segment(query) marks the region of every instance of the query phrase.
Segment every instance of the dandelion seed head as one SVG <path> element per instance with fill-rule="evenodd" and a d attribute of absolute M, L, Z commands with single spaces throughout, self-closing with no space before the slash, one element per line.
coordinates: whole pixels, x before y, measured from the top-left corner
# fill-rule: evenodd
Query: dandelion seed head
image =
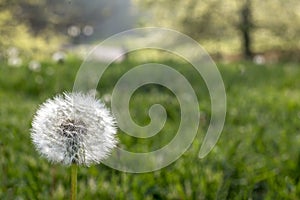
<path fill-rule="evenodd" d="M 33 60 L 29 62 L 28 67 L 31 71 L 38 72 L 41 70 L 41 65 L 38 61 L 34 60 Z"/>
<path fill-rule="evenodd" d="M 97 164 L 107 157 L 110 152 L 116 145 L 117 141 L 115 137 L 116 131 L 115 120 L 102 102 L 96 100 L 93 96 L 80 93 L 65 93 L 48 100 L 40 106 L 32 122 L 31 136 L 34 144 L 39 153 L 50 161 L 56 163 L 61 163 L 67 165 L 73 164 L 86 165 Z"/>

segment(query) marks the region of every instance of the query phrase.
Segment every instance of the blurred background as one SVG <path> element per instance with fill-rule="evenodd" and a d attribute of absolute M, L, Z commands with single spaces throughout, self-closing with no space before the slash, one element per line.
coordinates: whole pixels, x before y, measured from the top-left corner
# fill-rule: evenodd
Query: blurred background
<path fill-rule="evenodd" d="M 31 121 L 40 103 L 58 93 L 72 90 L 77 71 L 86 55 L 93 47 L 113 34 L 133 28 L 156 26 L 174 29 L 188 35 L 201 44 L 215 61 L 223 78 L 227 94 L 227 111 L 226 122 L 220 140 L 211 153 L 205 159 L 199 159 L 198 154 L 202 141 L 210 121 L 211 105 L 208 90 L 202 78 L 188 62 L 167 52 L 152 49 L 129 53 L 114 62 L 105 72 L 95 92 L 110 107 L 111 93 L 118 79 L 129 70 L 138 65 L 153 62 L 158 62 L 173 67 L 186 77 L 194 89 L 199 100 L 199 106 L 201 113 L 199 132 L 192 145 L 184 155 L 171 165 L 159 171 L 143 174 L 132 174 L 120 172 L 101 165 L 80 168 L 78 179 L 78 199 L 237 199 L 300 199 L 300 193 L 300 87 L 300 0 L 222 0 L 186 0 L 182 1 L 162 0 L 0 0 L 0 199 L 69 199 L 69 169 L 63 166 L 49 163 L 36 152 L 30 138 Z M 175 135 L 180 122 L 180 106 L 174 94 L 166 88 L 152 84 L 139 88 L 134 94 L 130 102 L 130 111 L 133 119 L 140 125 L 147 125 L 150 121 L 148 110 L 155 103 L 162 104 L 167 111 L 168 118 L 164 128 L 155 136 L 147 139 L 133 138 L 119 130 L 120 147 L 134 152 L 147 152 L 158 149 L 170 142 Z M 96 60 L 102 62 L 124 52 L 124 47 L 113 44 L 99 49 Z M 153 37 L 142 38 L 134 37 L 128 43 L 152 41 Z M 164 41 L 163 37 L 155 38 Z"/>
<path fill-rule="evenodd" d="M 156 26 L 170 28 L 183 32 L 197 41 L 211 54 L 217 59 L 225 59 L 234 60 L 251 57 L 257 55 L 262 55 L 266 60 L 276 61 L 283 59 L 299 59 L 300 6 L 298 0 L 268 0 L 263 2 L 256 0 L 245 0 L 241 1 L 233 0 L 220 1 L 214 0 L 189 0 L 176 2 L 165 0 L 154 1 L 150 0 L 136 0 L 128 1 L 116 0 L 112 1 L 94 0 L 83 1 L 79 0 L 58 1 L 54 0 L 44 0 L 40 1 L 30 0 L 1 0 L 1 12 L 0 16 L 1 22 L 1 36 L 0 43 L 2 59 L 6 58 L 13 48 L 18 51 L 25 58 L 48 56 L 60 50 L 69 51 L 71 47 L 87 44 L 96 44 L 100 41 L 112 35 L 131 28 L 150 26 Z"/>

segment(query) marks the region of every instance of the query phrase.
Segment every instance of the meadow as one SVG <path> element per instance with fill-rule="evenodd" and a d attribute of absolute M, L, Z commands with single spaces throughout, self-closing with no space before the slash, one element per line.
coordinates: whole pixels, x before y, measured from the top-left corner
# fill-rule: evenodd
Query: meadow
<path fill-rule="evenodd" d="M 259 65 L 248 62 L 241 62 L 228 64 L 216 63 L 224 80 L 227 96 L 227 113 L 225 125 L 221 136 L 217 144 L 210 154 L 203 159 L 198 159 L 198 154 L 210 117 L 210 103 L 209 94 L 203 81 L 199 83 L 199 79 L 189 64 L 172 61 L 164 61 L 168 66 L 172 66 L 183 74 L 190 82 L 198 96 L 201 114 L 199 131 L 196 138 L 188 150 L 176 161 L 170 165 L 158 171 L 141 174 L 132 174 L 118 171 L 102 165 L 80 168 L 78 174 L 78 199 L 206 199 L 300 199 L 300 191 L 300 63 L 284 63 Z M 0 199 L 69 199 L 69 168 L 56 164 L 51 164 L 45 159 L 40 157 L 35 150 L 30 138 L 31 121 L 39 104 L 58 93 L 66 91 L 72 91 L 74 80 L 81 61 L 75 58 L 69 58 L 63 63 L 55 63 L 51 61 L 42 62 L 40 70 L 30 70 L 25 64 L 18 68 L 10 67 L 5 63 L 0 63 Z M 174 95 L 166 89 L 155 85 L 149 85 L 141 88 L 136 91 L 130 103 L 130 110 L 133 118 L 140 126 L 149 123 L 148 110 L 153 103 L 160 103 L 166 108 L 168 116 L 166 124 L 161 132 L 148 140 L 133 138 L 119 130 L 118 135 L 122 147 L 133 151 L 144 152 L 162 147 L 170 141 L 176 132 L 180 119 L 180 107 Z M 131 60 L 111 65 L 98 86 L 99 97 L 110 93 L 119 77 L 131 68 L 141 63 Z"/>

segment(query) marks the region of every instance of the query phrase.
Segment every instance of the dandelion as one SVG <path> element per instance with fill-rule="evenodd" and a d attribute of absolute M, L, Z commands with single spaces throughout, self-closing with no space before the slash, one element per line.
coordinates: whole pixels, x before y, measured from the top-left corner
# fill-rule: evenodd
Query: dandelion
<path fill-rule="evenodd" d="M 52 55 L 53 62 L 54 61 L 57 63 L 63 63 L 66 57 L 65 53 L 61 51 L 58 51 L 56 52 Z"/>
<path fill-rule="evenodd" d="M 18 57 L 9 57 L 8 60 L 8 64 L 9 66 L 17 68 L 21 66 L 22 64 L 22 59 Z"/>
<path fill-rule="evenodd" d="M 90 25 L 86 25 L 83 29 L 83 33 L 85 36 L 89 36 L 93 35 L 94 31 L 94 28 L 91 26 Z"/>
<path fill-rule="evenodd" d="M 109 94 L 104 94 L 102 98 L 103 98 L 103 101 L 107 103 L 111 102 L 111 95 Z"/>
<path fill-rule="evenodd" d="M 39 72 L 41 70 L 41 66 L 40 62 L 36 61 L 37 60 L 33 60 L 29 62 L 28 66 L 29 70 L 36 72 Z"/>
<path fill-rule="evenodd" d="M 76 195 L 77 165 L 82 165 L 89 166 L 92 164 L 97 164 L 107 157 L 111 151 L 116 145 L 117 141 L 115 137 L 116 132 L 115 121 L 103 103 L 93 97 L 93 96 L 80 93 L 65 93 L 49 100 L 42 104 L 33 119 L 31 133 L 31 137 L 37 150 L 42 156 L 47 158 L 50 162 L 57 163 L 61 163 L 65 165 L 72 165 L 71 171 L 72 175 L 72 195 Z"/>

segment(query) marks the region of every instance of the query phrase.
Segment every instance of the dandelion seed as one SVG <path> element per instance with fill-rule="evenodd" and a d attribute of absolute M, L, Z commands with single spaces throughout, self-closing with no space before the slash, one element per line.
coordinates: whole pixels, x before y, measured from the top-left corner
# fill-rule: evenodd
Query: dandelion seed
<path fill-rule="evenodd" d="M 103 103 L 93 97 L 93 96 L 80 93 L 64 93 L 64 94 L 48 100 L 43 104 L 41 105 L 34 118 L 32 123 L 31 136 L 34 144 L 39 153 L 50 161 L 67 165 L 75 164 L 80 165 L 86 165 L 97 164 L 107 157 L 110 152 L 116 145 L 117 141 L 115 137 L 116 132 L 115 121 Z"/>

